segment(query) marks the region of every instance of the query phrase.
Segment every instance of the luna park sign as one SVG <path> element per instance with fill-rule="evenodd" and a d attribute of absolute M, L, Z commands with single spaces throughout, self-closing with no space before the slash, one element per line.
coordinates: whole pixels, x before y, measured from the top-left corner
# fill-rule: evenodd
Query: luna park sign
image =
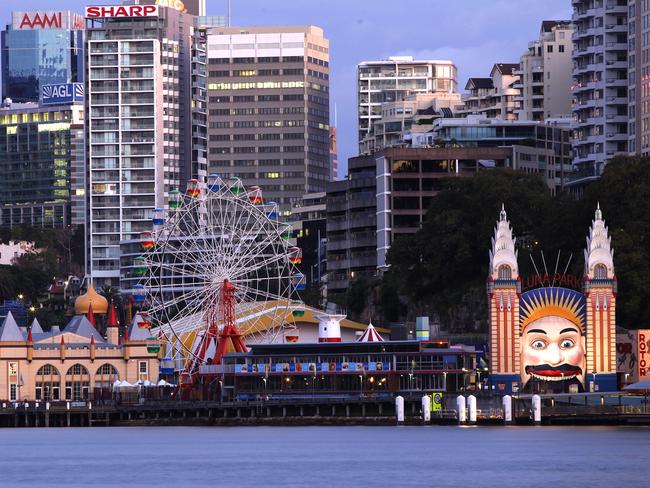
<path fill-rule="evenodd" d="M 528 290 L 548 286 L 556 286 L 578 290 L 580 290 L 582 284 L 580 279 L 577 275 L 556 273 L 551 274 L 545 273 L 541 275 L 531 275 L 527 276 L 522 279 L 522 290 Z"/>

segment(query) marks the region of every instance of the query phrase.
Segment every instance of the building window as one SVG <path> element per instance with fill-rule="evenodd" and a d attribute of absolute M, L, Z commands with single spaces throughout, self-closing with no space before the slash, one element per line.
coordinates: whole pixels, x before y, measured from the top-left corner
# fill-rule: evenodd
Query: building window
<path fill-rule="evenodd" d="M 498 268 L 498 278 L 501 280 L 507 280 L 512 279 L 512 272 L 510 267 L 506 265 L 503 265 Z"/>
<path fill-rule="evenodd" d="M 60 399 L 60 374 L 56 367 L 50 364 L 45 364 L 37 371 L 35 381 L 35 400 L 52 401 L 56 401 Z"/>
<path fill-rule="evenodd" d="M 564 53 L 565 51 L 565 46 L 562 44 L 561 43 L 558 47 L 558 51 L 561 53 Z"/>
<path fill-rule="evenodd" d="M 146 361 L 140 361 L 139 364 L 139 380 L 144 381 L 148 380 L 148 362 Z"/>
<path fill-rule="evenodd" d="M 594 278 L 597 279 L 607 279 L 607 269 L 605 265 L 603 264 L 596 264 L 594 268 Z"/>
<path fill-rule="evenodd" d="M 551 45 L 547 45 L 547 53 L 552 53 L 553 51 L 553 46 Z"/>

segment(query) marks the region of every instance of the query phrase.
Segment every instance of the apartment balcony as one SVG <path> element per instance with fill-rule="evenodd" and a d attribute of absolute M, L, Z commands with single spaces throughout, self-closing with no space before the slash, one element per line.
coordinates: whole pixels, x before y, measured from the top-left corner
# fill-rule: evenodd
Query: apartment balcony
<path fill-rule="evenodd" d="M 616 13 L 626 14 L 627 12 L 627 2 L 624 3 L 626 4 L 620 4 L 614 0 L 609 0 L 610 4 L 609 2 L 605 7 L 605 10 L 607 14 L 611 14 Z"/>
<path fill-rule="evenodd" d="M 605 99 L 608 105 L 627 105 L 628 103 L 628 97 L 609 96 Z"/>
<path fill-rule="evenodd" d="M 606 81 L 606 87 L 627 87 L 628 81 L 626 78 L 620 79 L 622 78 L 608 78 Z"/>
<path fill-rule="evenodd" d="M 618 141 L 626 141 L 628 140 L 628 136 L 626 132 L 608 132 L 606 137 L 607 141 L 607 142 Z"/>
<path fill-rule="evenodd" d="M 595 99 L 591 98 L 593 99 L 581 100 L 577 101 L 574 105 L 574 110 L 586 109 L 599 107 L 604 105 L 604 99 Z"/>
<path fill-rule="evenodd" d="M 606 68 L 607 69 L 623 69 L 627 70 L 628 68 L 628 64 L 627 60 L 609 60 L 605 62 Z"/>
<path fill-rule="evenodd" d="M 591 27 L 589 28 L 581 29 L 574 31 L 573 35 L 572 36 L 572 40 L 575 41 L 582 38 L 585 38 L 594 36 L 598 34 L 600 30 L 600 28 L 595 27 Z"/>
<path fill-rule="evenodd" d="M 574 76 L 583 75 L 594 71 L 598 69 L 599 65 L 594 63 L 586 63 L 582 65 L 575 67 L 573 71 Z"/>
<path fill-rule="evenodd" d="M 629 119 L 627 115 L 612 114 L 608 114 L 605 119 L 607 123 L 627 123 Z"/>
<path fill-rule="evenodd" d="M 606 41 L 605 46 L 606 51 L 623 51 L 627 52 L 628 48 L 628 47 L 627 43 L 623 42 L 607 42 Z"/>
<path fill-rule="evenodd" d="M 604 26 L 607 33 L 626 33 L 627 31 L 627 24 L 608 24 Z"/>

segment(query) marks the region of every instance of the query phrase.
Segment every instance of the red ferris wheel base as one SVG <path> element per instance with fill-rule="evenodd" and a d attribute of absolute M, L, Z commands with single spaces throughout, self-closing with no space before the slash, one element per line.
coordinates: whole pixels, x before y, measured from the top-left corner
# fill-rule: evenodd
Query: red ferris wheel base
<path fill-rule="evenodd" d="M 214 338 L 218 336 L 217 347 L 211 364 L 221 364 L 223 358 L 226 353 L 230 351 L 241 352 L 248 352 L 241 335 L 238 331 L 235 324 L 235 306 L 236 302 L 235 295 L 236 287 L 227 279 L 225 279 L 220 293 L 219 304 L 220 311 L 223 318 L 224 326 L 219 334 L 217 324 L 212 322 L 208 330 L 198 347 L 195 360 L 190 368 L 188 368 L 189 372 L 181 383 L 190 386 L 196 384 L 198 380 L 199 365 L 203 364 L 206 359 L 206 354 L 210 343 Z"/>

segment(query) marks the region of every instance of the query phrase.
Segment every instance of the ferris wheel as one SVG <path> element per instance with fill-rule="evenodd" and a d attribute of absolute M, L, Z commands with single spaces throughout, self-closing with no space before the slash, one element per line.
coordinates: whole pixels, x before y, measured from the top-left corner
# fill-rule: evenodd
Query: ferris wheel
<path fill-rule="evenodd" d="M 225 180 L 216 175 L 210 175 L 206 185 L 191 179 L 184 194 L 176 190 L 170 192 L 168 208 L 153 210 L 153 231 L 141 233 L 140 242 L 144 254 L 135 259 L 134 268 L 143 278 L 134 291 L 134 296 L 146 318 L 144 322 L 165 339 L 168 358 L 182 361 L 186 370 L 220 359 L 215 356 L 217 349 L 222 355 L 227 333 L 231 336 L 235 351 L 245 349 L 244 342 L 278 342 L 295 327 L 292 319 L 305 313 L 297 293 L 305 287 L 305 278 L 295 267 L 302 261 L 302 251 L 290 244 L 291 226 L 278 220 L 278 205 L 273 202 L 265 202 L 260 187 L 244 187 L 240 179 L 235 177 Z"/>

